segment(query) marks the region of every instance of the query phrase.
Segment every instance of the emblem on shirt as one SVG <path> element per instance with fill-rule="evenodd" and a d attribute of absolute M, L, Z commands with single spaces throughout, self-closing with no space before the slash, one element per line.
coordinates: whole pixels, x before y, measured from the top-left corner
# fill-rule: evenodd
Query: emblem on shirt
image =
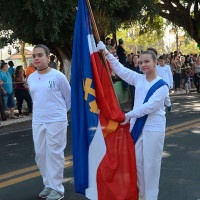
<path fill-rule="evenodd" d="M 55 81 L 51 81 L 50 79 L 49 83 L 49 87 L 52 91 L 53 88 L 55 88 Z"/>

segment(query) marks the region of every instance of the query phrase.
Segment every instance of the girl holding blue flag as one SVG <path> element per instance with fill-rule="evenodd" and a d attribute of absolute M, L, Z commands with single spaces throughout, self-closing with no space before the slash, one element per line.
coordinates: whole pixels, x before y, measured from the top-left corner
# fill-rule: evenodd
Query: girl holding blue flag
<path fill-rule="evenodd" d="M 156 54 L 152 51 L 147 51 L 143 52 L 139 59 L 139 66 L 141 70 L 144 74 L 139 74 L 133 71 L 126 68 L 115 58 L 106 50 L 105 46 L 101 41 L 97 46 L 97 50 L 104 50 L 112 69 L 118 76 L 129 84 L 135 86 L 135 95 L 134 108 L 129 112 L 125 114 L 125 121 L 121 124 L 127 124 L 130 120 L 130 127 L 131 133 L 135 143 L 136 160 L 139 195 L 139 200 L 157 200 L 158 198 L 161 163 L 163 148 L 164 144 L 166 120 L 165 115 L 164 101 L 169 93 L 169 89 L 166 83 L 160 77 L 156 75 L 156 67 L 157 61 Z"/>

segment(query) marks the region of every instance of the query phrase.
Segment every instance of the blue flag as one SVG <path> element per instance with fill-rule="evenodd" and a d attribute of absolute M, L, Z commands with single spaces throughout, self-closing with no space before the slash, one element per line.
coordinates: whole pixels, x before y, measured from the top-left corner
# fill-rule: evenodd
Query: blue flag
<path fill-rule="evenodd" d="M 72 136 L 73 164 L 75 184 L 75 191 L 85 195 L 85 189 L 88 188 L 88 153 L 90 144 L 96 132 L 98 124 L 98 111 L 96 101 L 96 97 L 93 79 L 92 72 L 90 54 L 90 50 L 88 38 L 92 32 L 90 19 L 88 11 L 85 0 L 79 0 L 78 8 L 75 25 L 74 34 L 73 45 L 72 68 L 71 89 L 72 87 L 71 98 L 72 103 L 71 110 L 71 116 Z"/>

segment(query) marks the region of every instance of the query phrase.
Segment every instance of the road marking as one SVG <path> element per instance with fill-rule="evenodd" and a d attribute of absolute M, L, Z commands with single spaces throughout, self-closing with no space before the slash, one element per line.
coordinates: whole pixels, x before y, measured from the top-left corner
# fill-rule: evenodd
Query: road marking
<path fill-rule="evenodd" d="M 31 173 L 27 175 L 26 175 L 16 178 L 0 183 L 0 189 L 5 187 L 10 186 L 14 184 L 22 182 L 30 179 L 35 178 L 41 175 L 39 171 Z M 73 162 L 72 161 L 68 161 L 70 162 L 65 163 L 64 168 L 66 168 L 70 166 L 73 166 Z"/>
<path fill-rule="evenodd" d="M 7 135 L 14 133 L 18 133 L 19 132 L 31 130 L 33 128 L 26 128 L 28 129 L 24 129 L 15 131 L 10 131 L 5 133 L 1 133 L 0 136 Z"/>
<path fill-rule="evenodd" d="M 200 125 L 200 121 L 199 123 L 197 123 L 187 126 L 177 129 L 176 129 L 166 132 L 166 136 L 169 135 L 179 132 L 184 131 L 182 130 L 187 130 L 191 128 L 193 128 Z"/>
<path fill-rule="evenodd" d="M 200 118 L 193 120 L 182 123 L 168 127 L 167 126 L 166 131 L 169 130 L 176 128 L 177 128 L 188 125 L 193 123 L 198 122 L 200 121 Z"/>
<path fill-rule="evenodd" d="M 37 165 L 35 165 L 30 167 L 29 167 L 15 171 L 1 175 L 0 176 L 0 180 L 12 177 L 18 175 L 31 171 L 38 169 Z M 72 159 L 72 155 L 65 157 L 65 161 L 67 161 L 71 159 Z"/>
<path fill-rule="evenodd" d="M 36 170 L 34 169 L 38 169 L 38 168 L 36 165 L 31 167 L 26 168 L 11 172 L 6 174 L 0 175 L 0 180 L 8 178 L 14 176 L 25 173 L 31 171 Z"/>
<path fill-rule="evenodd" d="M 30 167 L 29 167 L 15 171 L 1 175 L 0 176 L 0 180 L 1 180 L 13 177 L 14 176 L 21 175 L 20 177 L 14 178 L 0 183 L 0 188 L 2 188 L 18 183 L 31 179 L 42 175 L 40 173 L 37 169 L 38 169 L 37 165 L 35 165 Z M 200 118 L 193 120 L 182 123 L 168 127 L 166 129 L 166 136 L 169 135 L 189 129 L 200 125 Z M 64 168 L 66 168 L 70 166 L 73 166 L 73 161 L 69 161 L 71 159 L 72 159 L 72 155 L 65 157 L 65 161 L 68 161 L 64 165 Z M 33 171 L 33 170 L 37 170 L 38 171 L 25 175 L 22 174 Z M 194 123 L 197 122 L 199 123 Z"/>

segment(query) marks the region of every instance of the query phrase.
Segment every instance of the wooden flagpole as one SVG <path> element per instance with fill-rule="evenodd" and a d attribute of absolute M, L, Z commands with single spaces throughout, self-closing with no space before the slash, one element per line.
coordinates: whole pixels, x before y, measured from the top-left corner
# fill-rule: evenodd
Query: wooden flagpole
<path fill-rule="evenodd" d="M 89 12 L 91 20 L 92 26 L 94 30 L 94 35 L 98 44 L 100 42 L 100 38 L 96 24 L 93 14 L 89 0 L 86 0 L 86 2 Z M 104 52 L 101 50 L 100 52 L 102 56 L 104 65 L 105 65 L 108 76 L 112 86 L 113 90 L 115 94 L 116 100 L 117 98 L 118 105 L 120 108 L 120 105 L 116 94 L 114 88 L 112 79 L 110 73 L 107 62 L 105 56 Z"/>

